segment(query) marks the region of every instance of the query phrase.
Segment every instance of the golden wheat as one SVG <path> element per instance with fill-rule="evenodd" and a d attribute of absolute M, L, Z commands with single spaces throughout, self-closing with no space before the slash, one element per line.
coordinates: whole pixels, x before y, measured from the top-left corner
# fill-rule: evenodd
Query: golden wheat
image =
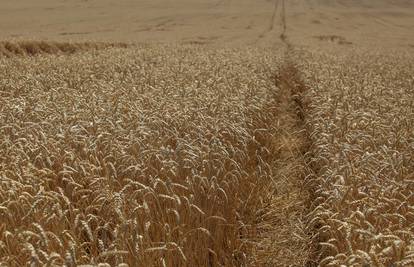
<path fill-rule="evenodd" d="M 301 158 L 303 143 L 295 108 L 286 91 L 274 84 L 282 63 L 282 52 L 273 50 L 237 49 L 208 50 L 200 46 L 154 46 L 114 49 L 93 53 L 87 52 L 65 57 L 52 55 L 33 58 L 27 57 L 0 58 L 0 211 L 0 263 L 16 266 L 31 265 L 105 266 L 233 266 L 305 264 L 309 254 L 308 238 L 302 218 L 306 208 L 306 191 L 301 188 L 300 179 L 304 172 Z"/>
<path fill-rule="evenodd" d="M 414 157 L 414 93 L 413 88 L 414 59 L 411 53 L 400 51 L 365 51 L 361 48 L 355 50 L 298 52 L 295 57 L 300 66 L 302 78 L 310 89 L 307 93 L 307 119 L 312 145 L 310 152 L 313 157 L 311 164 L 316 174 L 311 185 L 316 194 L 311 213 L 309 227 L 318 229 L 319 254 L 321 266 L 402 266 L 412 265 L 414 252 L 414 219 L 412 209 L 414 202 Z"/>

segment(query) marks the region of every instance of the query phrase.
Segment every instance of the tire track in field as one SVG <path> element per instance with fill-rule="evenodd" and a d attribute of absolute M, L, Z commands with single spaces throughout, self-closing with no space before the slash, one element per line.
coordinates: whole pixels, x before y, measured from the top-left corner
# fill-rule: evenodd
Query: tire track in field
<path fill-rule="evenodd" d="M 292 108 L 291 115 L 295 120 L 294 132 L 300 133 L 300 137 L 301 143 L 295 155 L 295 159 L 303 171 L 300 176 L 292 177 L 298 179 L 301 189 L 301 195 L 299 196 L 305 204 L 300 217 L 303 229 L 301 230 L 307 235 L 307 239 L 303 241 L 306 245 L 307 249 L 307 256 L 305 267 L 318 267 L 319 241 L 316 234 L 319 231 L 318 226 L 314 227 L 310 227 L 310 222 L 312 219 L 309 215 L 312 205 L 315 199 L 314 189 L 312 185 L 312 181 L 315 176 L 315 171 L 312 167 L 312 156 L 309 152 L 312 144 L 310 136 L 310 131 L 307 125 L 307 109 L 308 101 L 306 94 L 308 88 L 301 77 L 301 72 L 295 63 L 293 55 L 295 52 L 293 47 L 286 37 L 282 40 L 286 46 L 285 59 L 280 71 L 279 77 L 276 81 L 276 85 L 282 91 L 282 95 L 286 95 L 286 100 Z"/>
<path fill-rule="evenodd" d="M 275 0 L 273 9 L 272 14 L 270 18 L 269 24 L 265 29 L 258 37 L 253 43 L 254 44 L 255 44 L 265 37 L 267 35 L 274 30 L 275 26 L 275 22 L 277 21 L 277 13 L 279 5 L 279 1 L 281 0 Z"/>
<path fill-rule="evenodd" d="M 273 30 L 276 17 L 279 4 L 279 0 L 275 0 L 275 2 L 273 12 L 271 19 L 269 30 L 269 31 Z"/>
<path fill-rule="evenodd" d="M 267 255 L 260 266 L 305 266 L 309 267 L 318 266 L 312 261 L 314 249 L 311 245 L 311 234 L 308 230 L 307 216 L 309 208 L 308 204 L 312 194 L 305 185 L 310 172 L 307 155 L 310 147 L 310 140 L 305 122 L 306 116 L 304 97 L 307 87 L 301 80 L 300 73 L 293 61 L 292 54 L 294 50 L 287 37 L 287 31 L 286 0 L 275 0 L 270 22 L 264 34 L 268 34 L 279 46 L 283 46 L 284 54 L 281 66 L 275 74 L 274 79 L 275 85 L 278 89 L 277 111 L 285 115 L 280 123 L 286 135 L 286 140 L 294 140 L 288 148 L 280 153 L 280 157 L 284 159 L 275 172 L 275 178 L 280 179 L 284 176 L 288 176 L 290 181 L 296 187 L 287 187 L 290 185 L 284 185 L 280 188 L 280 192 L 288 190 L 290 195 L 287 199 L 290 209 L 284 212 L 284 218 L 275 225 L 269 240 L 273 248 L 267 248 Z M 289 257 L 283 254 L 283 249 L 290 249 L 295 246 L 294 251 L 289 251 Z M 275 206 L 274 210 L 279 214 L 279 206 Z M 280 193 L 276 193 L 275 198 L 281 198 Z"/>
<path fill-rule="evenodd" d="M 287 44 L 286 37 L 286 11 L 285 0 L 275 0 L 273 9 L 272 14 L 270 18 L 269 24 L 263 32 L 263 33 L 259 35 L 259 36 L 255 42 L 256 43 L 267 35 L 273 31 L 278 30 L 279 30 L 279 37 L 282 41 L 283 43 Z"/>
<path fill-rule="evenodd" d="M 286 37 L 287 39 L 286 32 L 286 11 L 285 0 L 282 0 L 281 20 L 281 23 L 282 31 L 280 35 L 280 39 L 281 39 L 283 43 L 285 43 L 288 47 L 289 49 L 290 44 L 287 42 Z"/>
<path fill-rule="evenodd" d="M 298 178 L 302 186 L 303 193 L 302 197 L 305 199 L 306 207 L 301 216 L 305 229 L 303 229 L 307 234 L 309 239 L 306 240 L 308 248 L 308 258 L 305 266 L 310 267 L 318 266 L 317 254 L 320 249 L 318 239 L 313 238 L 319 230 L 308 226 L 312 218 L 309 218 L 309 213 L 311 209 L 311 205 L 315 198 L 312 187 L 306 186 L 315 174 L 315 170 L 311 167 L 312 157 L 309 153 L 311 144 L 310 132 L 306 125 L 307 116 L 306 111 L 306 107 L 308 102 L 305 96 L 308 87 L 303 81 L 301 77 L 300 71 L 295 63 L 294 56 L 295 50 L 293 44 L 288 40 L 286 0 L 281 0 L 281 6 L 280 19 L 281 31 L 279 38 L 286 47 L 284 64 L 281 69 L 279 78 L 276 82 L 276 84 L 288 98 L 295 111 L 296 125 L 296 131 L 301 133 L 302 144 L 299 148 L 299 152 L 296 156 L 302 167 L 306 171 Z"/>

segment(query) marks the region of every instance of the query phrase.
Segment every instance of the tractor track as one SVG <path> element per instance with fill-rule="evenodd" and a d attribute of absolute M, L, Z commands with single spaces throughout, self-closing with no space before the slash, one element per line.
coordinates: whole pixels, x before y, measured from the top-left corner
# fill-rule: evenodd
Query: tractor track
<path fill-rule="evenodd" d="M 312 204 L 315 197 L 312 189 L 304 185 L 308 180 L 313 178 L 315 171 L 312 167 L 311 161 L 312 157 L 309 153 L 311 145 L 310 132 L 306 126 L 307 114 L 306 115 L 307 105 L 306 92 L 308 88 L 302 79 L 300 71 L 295 63 L 295 48 L 288 38 L 287 9 L 286 0 L 275 0 L 275 7 L 280 6 L 279 18 L 277 15 L 277 7 L 272 17 L 272 24 L 276 21 L 280 21 L 280 25 L 278 37 L 285 47 L 284 61 L 283 65 L 275 82 L 277 87 L 287 96 L 287 100 L 293 108 L 296 122 L 296 131 L 301 133 L 302 144 L 299 148 L 299 153 L 296 155 L 303 166 L 305 173 L 299 178 L 305 192 L 303 196 L 306 200 L 307 205 L 305 214 L 301 214 L 306 226 L 306 232 L 309 238 L 308 242 L 309 248 L 309 253 L 307 262 L 305 266 L 309 267 L 318 266 L 318 260 L 317 256 L 319 250 L 318 245 L 319 241 L 316 234 L 318 230 L 308 226 L 311 219 L 308 215 Z"/>
<path fill-rule="evenodd" d="M 276 20 L 277 12 L 279 4 L 279 0 L 275 0 L 274 8 L 273 11 L 270 24 L 269 29 L 269 31 L 273 30 L 275 21 Z"/>

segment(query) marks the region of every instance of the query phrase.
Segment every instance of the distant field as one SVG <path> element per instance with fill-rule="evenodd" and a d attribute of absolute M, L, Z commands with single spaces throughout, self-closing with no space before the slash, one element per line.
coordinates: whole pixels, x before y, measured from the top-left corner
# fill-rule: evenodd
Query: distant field
<path fill-rule="evenodd" d="M 17 0 L 1 2 L 0 10 L 0 266 L 319 266 L 414 266 L 414 261 L 414 101 L 414 2 L 404 0 L 256 0 L 118 0 Z"/>
<path fill-rule="evenodd" d="M 278 35 L 282 26 L 281 16 L 284 4 L 290 39 L 298 45 L 324 45 L 330 36 L 336 36 L 355 46 L 363 44 L 368 45 L 402 47 L 414 46 L 413 26 L 414 22 L 414 2 L 409 0 L 270 0 L 96 0 L 18 0 L 14 1 L 3 0 L 0 6 L 0 39 L 30 39 L 60 41 L 141 42 L 147 43 L 162 42 L 208 44 L 217 46 L 239 46 L 243 45 L 264 46 L 281 45 Z"/>

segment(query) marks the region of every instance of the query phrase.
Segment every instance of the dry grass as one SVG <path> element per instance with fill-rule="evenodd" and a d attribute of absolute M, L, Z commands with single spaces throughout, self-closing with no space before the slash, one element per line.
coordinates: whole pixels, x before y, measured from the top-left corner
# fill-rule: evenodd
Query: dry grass
<path fill-rule="evenodd" d="M 210 51 L 198 46 L 152 46 L 133 49 L 115 49 L 96 54 L 88 52 L 67 57 L 51 57 L 0 59 L 0 213 L 0 263 L 13 266 L 34 265 L 76 265 L 106 263 L 114 266 L 127 263 L 131 266 L 214 266 L 303 265 L 308 257 L 308 240 L 303 221 L 307 197 L 299 182 L 304 174 L 302 155 L 303 143 L 300 123 L 288 85 L 275 86 L 275 74 L 283 64 L 281 55 L 278 51 L 246 49 Z"/>
<path fill-rule="evenodd" d="M 313 145 L 310 152 L 313 156 L 312 165 L 315 171 L 315 179 L 309 185 L 315 192 L 315 200 L 312 207 L 310 227 L 318 229 L 319 233 L 314 240 L 318 242 L 320 266 L 414 266 L 414 130 L 414 59 L 412 54 L 401 52 L 390 53 L 356 50 L 345 51 L 301 53 L 297 60 L 301 62 L 302 77 L 311 89 L 307 94 L 310 101 L 307 107 L 307 119 Z"/>
<path fill-rule="evenodd" d="M 32 56 L 46 54 L 72 54 L 77 52 L 81 52 L 91 50 L 97 50 L 117 47 L 118 48 L 126 48 L 128 45 L 124 43 L 107 43 L 87 42 L 79 43 L 67 42 L 33 41 L 0 41 L 0 57 L 27 56 Z"/>

